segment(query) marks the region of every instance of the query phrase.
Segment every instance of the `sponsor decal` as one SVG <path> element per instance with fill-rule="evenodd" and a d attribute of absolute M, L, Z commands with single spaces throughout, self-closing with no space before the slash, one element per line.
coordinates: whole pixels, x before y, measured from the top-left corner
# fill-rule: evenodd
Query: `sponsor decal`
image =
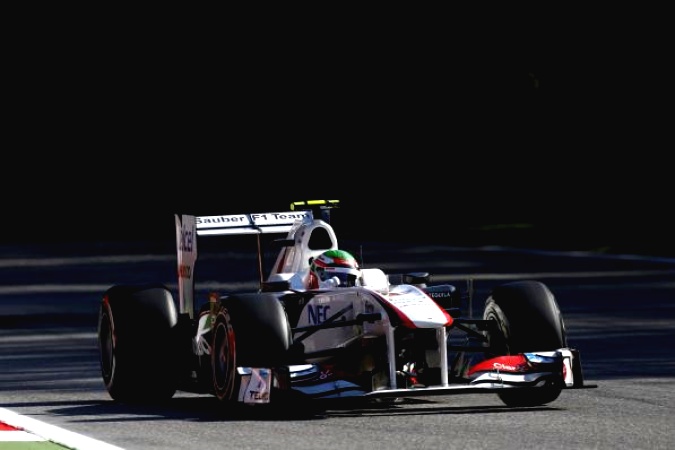
<path fill-rule="evenodd" d="M 296 220 L 301 220 L 307 217 L 311 217 L 308 213 L 304 212 L 287 212 L 283 213 L 273 213 L 255 214 L 251 214 L 251 217 L 256 225 L 273 224 L 281 222 L 281 223 L 285 223 Z"/>
<path fill-rule="evenodd" d="M 528 371 L 528 366 L 527 361 L 523 355 L 505 355 L 479 362 L 470 368 L 468 372 L 468 376 L 481 372 L 495 371 L 497 373 L 501 372 L 516 373 L 523 373 Z"/>
<path fill-rule="evenodd" d="M 193 252 L 194 238 L 194 234 L 192 228 L 181 228 L 180 232 L 179 245 L 179 250 L 185 252 Z"/>
<path fill-rule="evenodd" d="M 271 385 L 271 379 L 272 377 L 271 370 L 263 368 L 251 368 L 251 374 L 242 376 L 242 380 L 239 395 L 239 401 L 250 404 L 269 403 L 270 399 Z"/>
<path fill-rule="evenodd" d="M 286 212 L 247 214 L 231 215 L 205 216 L 199 216 L 195 218 L 196 227 L 202 229 L 230 228 L 243 227 L 273 225 L 283 225 L 292 223 L 297 220 L 304 220 L 312 217 L 311 212 Z"/>
<path fill-rule="evenodd" d="M 334 322 L 345 321 L 353 317 L 353 306 L 350 300 L 336 296 L 323 296 L 313 299 L 306 307 L 307 321 L 312 325 L 318 325 L 327 322 Z"/>
<path fill-rule="evenodd" d="M 308 319 L 310 324 L 315 325 L 320 324 L 326 321 L 329 316 L 330 305 L 308 305 L 307 309 L 308 313 Z"/>
<path fill-rule="evenodd" d="M 180 266 L 179 264 L 178 276 L 181 278 L 185 278 L 190 279 L 192 274 L 192 267 L 189 265 L 185 264 L 181 264 Z"/>
<path fill-rule="evenodd" d="M 497 370 L 517 371 L 515 370 L 519 369 L 515 366 L 504 364 L 497 362 L 493 363 L 493 368 Z"/>
<path fill-rule="evenodd" d="M 204 226 L 213 225 L 243 225 L 248 224 L 248 218 L 244 215 L 222 215 L 218 216 L 204 216 L 196 217 L 196 224 Z"/>

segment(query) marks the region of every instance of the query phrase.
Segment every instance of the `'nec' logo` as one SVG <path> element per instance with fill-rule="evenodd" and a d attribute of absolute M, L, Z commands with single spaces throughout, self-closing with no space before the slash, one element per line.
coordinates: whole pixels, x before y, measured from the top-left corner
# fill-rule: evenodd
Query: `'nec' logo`
<path fill-rule="evenodd" d="M 311 324 L 319 324 L 325 322 L 328 316 L 328 312 L 331 306 L 328 305 L 308 305 L 308 319 Z"/>
<path fill-rule="evenodd" d="M 193 252 L 194 235 L 191 229 L 186 230 L 181 228 L 181 233 L 179 245 L 179 251 Z"/>

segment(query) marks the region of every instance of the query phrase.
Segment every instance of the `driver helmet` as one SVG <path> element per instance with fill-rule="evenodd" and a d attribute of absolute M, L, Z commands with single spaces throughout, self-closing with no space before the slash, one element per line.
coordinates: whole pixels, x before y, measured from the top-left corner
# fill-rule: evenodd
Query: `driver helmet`
<path fill-rule="evenodd" d="M 310 272 L 319 286 L 323 283 L 336 277 L 340 280 L 339 286 L 355 286 L 361 274 L 358 263 L 354 257 L 349 252 L 341 250 L 329 250 L 324 252 L 312 260 L 310 267 Z"/>

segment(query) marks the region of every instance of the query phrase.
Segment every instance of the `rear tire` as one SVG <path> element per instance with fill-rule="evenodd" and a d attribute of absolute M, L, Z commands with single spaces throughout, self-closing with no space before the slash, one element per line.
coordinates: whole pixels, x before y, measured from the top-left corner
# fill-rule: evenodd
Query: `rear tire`
<path fill-rule="evenodd" d="M 488 342 L 495 355 L 509 355 L 526 352 L 543 351 L 551 351 L 568 346 L 562 316 L 554 296 L 545 284 L 537 281 L 519 281 L 496 287 L 486 301 L 483 318 L 497 322 L 494 331 L 488 332 Z M 560 394 L 563 388 L 557 384 L 538 388 L 508 390 L 498 393 L 499 398 L 508 406 L 536 406 L 553 402 Z"/>
<path fill-rule="evenodd" d="M 98 342 L 102 377 L 109 395 L 116 401 L 131 403 L 155 402 L 170 399 L 176 392 L 178 375 L 174 327 L 177 322 L 177 314 L 172 295 L 166 287 L 158 285 L 126 286 L 121 285 L 112 287 L 105 292 L 100 306 L 98 324 Z"/>

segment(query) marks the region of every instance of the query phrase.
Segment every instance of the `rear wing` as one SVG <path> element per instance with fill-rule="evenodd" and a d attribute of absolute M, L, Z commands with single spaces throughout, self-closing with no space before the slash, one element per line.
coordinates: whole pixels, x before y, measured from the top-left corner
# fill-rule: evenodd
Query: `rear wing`
<path fill-rule="evenodd" d="M 175 215 L 177 247 L 177 266 L 179 304 L 179 313 L 194 316 L 194 275 L 198 252 L 197 247 L 197 236 L 238 235 L 254 234 L 258 235 L 258 260 L 259 270 L 262 283 L 262 254 L 260 238 L 260 234 L 278 233 L 288 233 L 302 224 L 313 222 L 313 216 L 311 211 L 291 211 L 286 212 L 209 216 Z"/>
<path fill-rule="evenodd" d="M 261 286 L 263 282 L 262 254 L 260 234 L 270 234 L 293 233 L 304 224 L 312 224 L 315 214 L 329 223 L 331 209 L 338 207 L 339 200 L 312 200 L 291 203 L 291 211 L 263 213 L 207 216 L 181 215 L 175 214 L 177 248 L 177 267 L 179 299 L 179 312 L 189 314 L 192 318 L 194 314 L 194 270 L 197 258 L 197 236 L 203 236 L 236 235 L 257 234 L 258 256 L 258 266 Z"/>
<path fill-rule="evenodd" d="M 310 222 L 314 219 L 311 211 L 290 211 L 284 212 L 211 216 L 196 216 L 195 221 L 197 235 L 230 235 L 253 234 L 276 233 L 288 233 L 297 221 L 304 222 Z"/>
<path fill-rule="evenodd" d="M 198 216 L 195 219 L 197 235 L 230 235 L 276 233 L 288 233 L 298 221 L 311 223 L 315 216 L 330 224 L 330 210 L 339 207 L 339 200 L 308 200 L 290 203 L 291 211 L 282 212 L 211 216 Z"/>

